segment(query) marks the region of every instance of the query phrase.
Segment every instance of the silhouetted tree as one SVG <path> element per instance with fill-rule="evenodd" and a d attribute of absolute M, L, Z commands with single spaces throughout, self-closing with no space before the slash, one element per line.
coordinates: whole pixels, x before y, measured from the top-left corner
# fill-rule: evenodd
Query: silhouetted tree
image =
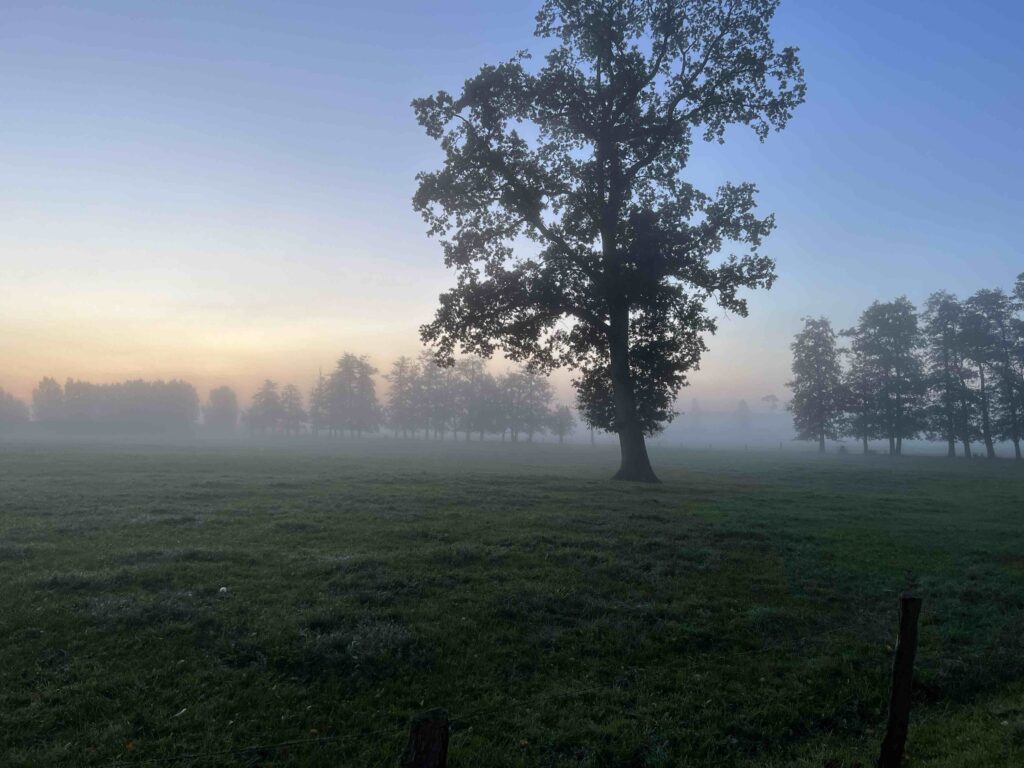
<path fill-rule="evenodd" d="M 841 428 L 846 398 L 843 385 L 839 351 L 836 344 L 836 336 L 827 318 L 808 318 L 803 319 L 804 327 L 796 336 L 791 346 L 793 357 L 792 365 L 793 379 L 786 385 L 794 392 L 789 408 L 793 414 L 797 438 L 803 440 L 816 440 L 822 453 L 826 451 L 826 439 L 838 439 L 842 432 Z"/>
<path fill-rule="evenodd" d="M 842 350 L 850 362 L 843 374 L 843 387 L 847 397 L 843 425 L 843 434 L 853 437 L 862 442 L 862 450 L 865 455 L 869 453 L 869 441 L 881 435 L 878 386 L 881 376 L 875 365 L 875 361 L 856 345 L 852 349 Z"/>
<path fill-rule="evenodd" d="M 978 376 L 977 396 L 981 422 L 981 433 L 989 459 L 996 457 L 994 443 L 998 436 L 1013 442 L 1016 459 L 1021 459 L 1020 443 L 1024 416 L 1021 407 L 1021 386 L 1015 361 L 1017 351 L 1021 342 L 1016 337 L 1015 304 L 1002 290 L 980 290 L 964 302 L 964 331 L 966 356 L 973 364 Z"/>
<path fill-rule="evenodd" d="M 779 398 L 772 393 L 761 398 L 761 402 L 772 412 L 777 411 L 780 403 Z"/>
<path fill-rule="evenodd" d="M 928 410 L 928 419 L 931 432 L 947 442 L 947 456 L 955 458 L 958 439 L 963 443 L 965 456 L 971 456 L 972 394 L 967 383 L 974 375 L 965 367 L 964 350 L 963 308 L 955 296 L 944 290 L 929 295 L 922 315 L 925 344 L 926 377 L 931 400 Z"/>
<path fill-rule="evenodd" d="M 524 53 L 469 78 L 459 97 L 443 92 L 413 102 L 419 123 L 441 144 L 447 158 L 441 171 L 421 174 L 414 204 L 444 246 L 446 263 L 458 272 L 458 287 L 442 295 L 436 319 L 420 331 L 442 361 L 451 362 L 457 347 L 488 358 L 500 345 L 511 359 L 544 368 L 574 367 L 581 412 L 589 424 L 618 433 L 622 453 L 618 479 L 656 481 L 643 439 L 672 418 L 675 397 L 706 348 L 703 336 L 717 327 L 705 306 L 712 300 L 741 317 L 748 313 L 739 288 L 769 288 L 775 277 L 773 261 L 757 252 L 762 240 L 773 228 L 772 217 L 756 218 L 753 184 L 725 185 L 714 195 L 703 194 L 681 179 L 695 134 L 722 143 L 728 125 L 749 125 L 762 141 L 772 128 L 781 129 L 804 97 L 803 72 L 794 47 L 777 50 L 768 29 L 779 0 L 544 0 L 535 34 L 555 44 L 537 73 L 526 70 Z M 711 262 L 726 240 L 749 247 L 747 255 L 716 265 Z M 536 252 L 517 258 L 513 247 L 523 236 L 536 242 Z"/>
<path fill-rule="evenodd" d="M 863 357 L 863 370 L 877 376 L 874 389 L 877 396 L 877 415 L 882 434 L 889 442 L 890 455 L 902 455 L 902 441 L 917 436 L 923 427 L 923 406 L 925 385 L 920 354 L 921 340 L 915 307 L 905 296 L 891 302 L 875 302 L 863 313 L 857 326 L 844 333 L 850 337 L 853 351 Z"/>
<path fill-rule="evenodd" d="M 204 424 L 211 430 L 226 431 L 233 431 L 237 426 L 239 414 L 239 407 L 236 392 L 227 386 L 221 386 L 210 391 L 207 402 L 203 409 Z"/>

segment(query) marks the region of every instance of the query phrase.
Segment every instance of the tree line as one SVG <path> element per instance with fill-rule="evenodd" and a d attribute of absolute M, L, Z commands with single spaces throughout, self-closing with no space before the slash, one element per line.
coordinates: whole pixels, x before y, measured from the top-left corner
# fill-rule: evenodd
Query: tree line
<path fill-rule="evenodd" d="M 867 454 L 871 440 L 886 440 L 890 455 L 901 455 L 904 440 L 923 439 L 946 442 L 948 456 L 973 456 L 975 444 L 981 444 L 987 457 L 996 458 L 996 443 L 1009 442 L 1018 461 L 1022 458 L 1021 442 L 1024 431 L 1024 274 L 1019 275 L 1012 291 L 984 289 L 963 300 L 944 290 L 929 295 L 921 312 L 904 296 L 888 302 L 875 302 L 862 313 L 856 326 L 836 333 L 827 318 L 806 318 L 793 343 L 792 409 L 798 439 L 816 440 L 824 452 L 826 440 L 856 439 Z"/>
<path fill-rule="evenodd" d="M 379 372 L 366 357 L 345 352 L 328 375 L 320 374 L 307 396 L 295 385 L 265 380 L 255 392 L 248 409 L 241 408 L 236 392 L 227 386 L 215 387 L 201 407 L 195 388 L 185 381 L 131 381 L 114 384 L 98 384 L 70 379 L 63 385 L 51 377 L 44 377 L 32 393 L 32 415 L 37 422 L 48 424 L 116 424 L 149 427 L 193 427 L 202 416 L 203 427 L 212 432 L 234 432 L 240 425 L 253 434 L 361 435 L 387 429 L 396 437 L 442 439 L 448 436 L 483 440 L 487 434 L 514 441 L 551 433 L 562 441 L 574 431 L 577 418 L 568 406 L 553 406 L 553 389 L 546 377 L 521 369 L 495 376 L 486 370 L 484 359 L 462 358 L 449 367 L 440 367 L 428 352 L 418 358 L 400 357 L 384 377 L 390 386 L 383 401 L 378 397 L 376 378 Z M 29 422 L 30 412 L 26 404 L 0 390 L 0 425 Z"/>
<path fill-rule="evenodd" d="M 48 424 L 91 424 L 104 423 L 129 424 L 160 428 L 187 427 L 195 423 L 199 413 L 199 398 L 195 389 L 190 383 L 181 380 L 161 381 L 133 380 L 119 383 L 99 384 L 69 378 L 63 386 L 52 377 L 44 377 L 32 393 L 32 411 L 35 421 Z"/>
<path fill-rule="evenodd" d="M 0 387 L 0 429 L 7 427 L 27 423 L 31 414 L 26 403 Z"/>
<path fill-rule="evenodd" d="M 250 431 L 261 433 L 355 435 L 390 430 L 395 437 L 443 440 L 448 436 L 483 440 L 488 434 L 515 442 L 550 432 L 562 441 L 574 431 L 577 419 L 567 406 L 552 407 L 553 391 L 547 378 L 522 369 L 495 376 L 487 371 L 483 359 L 472 357 L 459 359 L 450 367 L 439 367 L 427 352 L 417 359 L 404 356 L 397 359 L 384 377 L 390 386 L 384 403 L 378 399 L 375 380 L 378 371 L 365 357 L 345 353 L 329 376 L 320 375 L 306 401 L 297 387 L 266 380 L 254 395 L 251 407 L 240 416 Z M 219 406 L 212 397 L 204 410 L 206 422 L 231 423 L 231 409 L 237 414 L 237 401 L 221 392 Z"/>

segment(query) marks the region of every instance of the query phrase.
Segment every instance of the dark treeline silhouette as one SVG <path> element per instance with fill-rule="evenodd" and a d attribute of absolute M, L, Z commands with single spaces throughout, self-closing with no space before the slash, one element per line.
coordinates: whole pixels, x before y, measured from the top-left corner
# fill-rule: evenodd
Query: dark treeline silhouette
<path fill-rule="evenodd" d="M 194 424 L 199 414 L 199 401 L 195 388 L 189 383 L 177 380 L 165 381 L 135 380 L 112 384 L 96 384 L 69 378 L 63 386 L 53 378 L 45 377 L 41 381 L 32 394 L 33 414 L 36 421 L 44 424 L 83 425 L 93 424 L 126 425 L 154 428 L 185 428 Z"/>
<path fill-rule="evenodd" d="M 805 318 L 805 326 L 793 341 L 793 399 L 790 405 L 799 439 L 817 440 L 823 452 L 828 439 L 854 438 L 866 453 L 872 440 L 887 440 L 890 455 L 901 455 L 904 440 L 923 439 L 946 442 L 948 456 L 956 457 L 959 445 L 964 456 L 972 457 L 974 443 L 981 443 L 988 458 L 996 457 L 996 442 L 1010 442 L 1016 459 L 1021 460 L 1021 441 L 1024 434 L 1024 274 L 1020 275 L 1011 294 L 1001 289 L 983 289 L 963 301 L 943 290 L 929 296 L 921 313 L 906 297 L 872 304 L 861 316 L 857 325 L 838 334 L 849 343 L 842 349 L 827 318 Z"/>

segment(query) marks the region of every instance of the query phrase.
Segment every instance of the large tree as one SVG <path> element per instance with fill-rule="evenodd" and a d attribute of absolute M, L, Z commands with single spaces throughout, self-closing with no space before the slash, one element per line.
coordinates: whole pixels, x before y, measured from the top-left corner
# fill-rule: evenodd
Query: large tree
<path fill-rule="evenodd" d="M 848 365 L 843 374 L 843 386 L 847 398 L 843 423 L 845 435 L 853 437 L 861 442 L 863 452 L 866 456 L 870 452 L 869 441 L 882 435 L 879 414 L 878 384 L 880 377 L 874 358 L 867 355 L 864 350 L 855 345 L 851 348 L 842 350 L 848 361 Z"/>
<path fill-rule="evenodd" d="M 1022 407 L 1021 389 L 1015 357 L 1021 342 L 1016 338 L 1017 330 L 1014 320 L 1015 301 L 1002 290 L 979 290 L 965 302 L 965 329 L 967 356 L 973 363 L 978 373 L 978 397 L 982 420 L 982 433 L 988 457 L 995 458 L 994 442 L 997 437 L 1010 440 L 1014 447 L 1016 459 L 1021 459 L 1021 443 L 1024 414 Z"/>
<path fill-rule="evenodd" d="M 826 439 L 836 439 L 840 436 L 845 403 L 840 356 L 836 343 L 836 335 L 828 318 L 804 318 L 804 327 L 795 337 L 791 347 L 793 353 L 792 370 L 794 379 L 786 384 L 794 393 L 788 408 L 792 411 L 797 439 L 818 441 L 820 453 L 826 451 Z"/>
<path fill-rule="evenodd" d="M 621 451 L 620 479 L 655 481 L 644 440 L 672 417 L 675 398 L 706 349 L 704 335 L 715 330 L 709 302 L 745 317 L 748 307 L 739 289 L 772 286 L 775 262 L 757 251 L 774 220 L 755 215 L 755 186 L 725 184 L 714 195 L 699 191 L 682 178 L 695 138 L 723 142 L 729 125 L 749 125 L 760 139 L 784 127 L 806 91 L 796 48 L 777 48 L 769 28 L 779 0 L 545 0 L 537 18 L 536 34 L 551 46 L 540 68 L 530 68 L 527 53 L 479 70 L 456 96 L 443 91 L 413 103 L 419 123 L 441 144 L 446 159 L 440 171 L 420 174 L 414 203 L 444 247 L 446 264 L 457 272 L 457 287 L 442 295 L 435 320 L 421 329 L 441 360 L 450 363 L 457 348 L 488 357 L 500 346 L 510 358 L 542 370 L 564 365 L 575 369 L 581 412 L 591 425 L 618 433 Z M 742 252 L 719 261 L 714 259 L 728 242 Z"/>
<path fill-rule="evenodd" d="M 964 309 L 957 297 L 945 291 L 939 291 L 928 296 L 922 316 L 927 382 L 931 400 L 928 410 L 928 419 L 931 433 L 939 436 L 947 442 L 947 456 L 955 458 L 957 440 L 963 443 L 965 456 L 971 456 L 973 397 L 967 382 L 973 378 L 973 372 L 966 367 L 964 356 Z"/>
<path fill-rule="evenodd" d="M 888 439 L 890 455 L 901 455 L 903 440 L 915 438 L 924 427 L 924 399 L 926 388 L 921 353 L 922 341 L 916 309 L 907 297 L 900 297 L 890 302 L 875 302 L 863 312 L 856 327 L 843 333 L 851 338 L 852 352 L 863 361 L 863 370 L 876 377 L 872 388 L 877 398 L 877 417 L 881 436 Z"/>

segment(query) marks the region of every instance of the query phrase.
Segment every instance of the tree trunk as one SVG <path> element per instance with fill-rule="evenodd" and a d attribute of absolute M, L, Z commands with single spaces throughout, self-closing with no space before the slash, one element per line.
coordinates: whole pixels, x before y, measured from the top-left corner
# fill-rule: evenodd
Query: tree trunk
<path fill-rule="evenodd" d="M 944 397 L 946 413 L 947 443 L 947 458 L 956 458 L 956 431 L 955 402 L 953 388 L 953 379 L 950 369 L 950 356 L 948 342 L 944 337 L 943 348 L 943 369 Z"/>
<path fill-rule="evenodd" d="M 979 364 L 979 380 L 982 410 L 982 419 L 983 437 L 986 449 L 987 458 L 992 459 L 996 458 L 993 439 L 991 432 L 991 426 L 988 397 L 986 387 L 984 367 Z"/>
<path fill-rule="evenodd" d="M 819 434 L 819 453 L 826 453 L 826 444 L 824 431 Z"/>
<path fill-rule="evenodd" d="M 621 464 L 613 479 L 619 480 L 652 483 L 659 482 L 651 467 L 642 428 L 637 415 L 635 397 L 629 363 L 628 327 L 629 323 L 628 310 L 623 308 L 613 312 L 609 331 L 611 375 L 616 416 L 616 430 L 619 436 Z"/>

